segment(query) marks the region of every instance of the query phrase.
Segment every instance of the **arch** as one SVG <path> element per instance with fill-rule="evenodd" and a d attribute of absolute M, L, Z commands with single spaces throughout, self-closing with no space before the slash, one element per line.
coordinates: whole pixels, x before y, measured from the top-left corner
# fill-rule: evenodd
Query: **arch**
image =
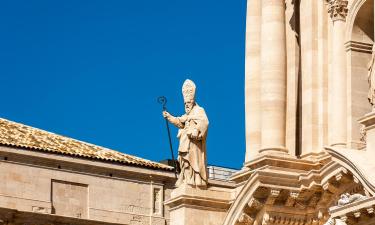
<path fill-rule="evenodd" d="M 257 178 L 257 174 L 255 173 L 251 175 L 251 176 L 246 183 L 240 192 L 228 211 L 228 212 L 223 224 L 226 225 L 234 225 L 236 221 L 240 216 L 247 203 L 248 202 L 249 202 L 251 197 L 259 186 L 260 186 L 260 183 Z"/>
<path fill-rule="evenodd" d="M 330 193 L 332 194 L 324 201 L 316 204 L 320 206 L 313 214 L 317 214 L 323 210 L 323 212 L 328 212 L 329 207 L 334 206 L 342 193 L 345 193 L 353 187 L 367 190 L 373 194 L 372 190 L 366 179 L 359 175 L 358 171 L 354 170 L 345 163 L 339 163 L 338 160 L 331 160 L 319 170 L 311 170 L 308 172 L 299 176 L 300 184 L 299 190 L 302 194 L 303 191 L 309 191 L 314 192 L 311 196 L 319 193 L 323 194 Z M 254 171 L 253 173 L 246 182 L 228 211 L 227 215 L 224 221 L 223 225 L 235 225 L 239 221 L 250 201 L 254 198 L 258 188 L 267 188 L 259 178 L 261 171 Z M 351 187 L 349 189 L 345 187 L 339 190 L 334 194 L 330 192 L 331 188 L 335 189 L 335 187 L 327 187 L 332 185 L 332 181 L 338 181 L 338 176 L 343 174 L 352 178 L 358 178 L 359 182 L 357 183 L 353 182 L 353 180 L 347 182 L 352 183 L 347 187 Z M 281 191 L 286 190 L 292 190 L 287 187 L 278 187 L 277 189 Z M 320 219 L 325 221 L 329 218 L 323 217 Z M 262 214 L 258 214 L 253 218 L 258 218 Z M 319 199 L 323 199 L 322 195 Z M 262 213 L 262 210 L 257 211 Z M 249 221 L 255 221 L 254 219 Z"/>
<path fill-rule="evenodd" d="M 368 69 L 368 63 L 371 59 L 374 36 L 374 27 L 373 23 L 374 18 L 373 14 L 374 8 L 374 0 L 353 0 L 349 8 L 346 24 L 345 39 L 347 70 L 347 107 L 347 115 L 349 119 L 347 122 L 347 140 L 349 148 L 358 149 L 364 149 L 364 144 L 361 138 L 361 125 L 356 121 L 372 109 L 367 99 L 368 83 L 367 79 Z"/>
<path fill-rule="evenodd" d="M 364 5 L 367 0 L 353 0 L 352 4 L 350 6 L 348 11 L 348 15 L 346 21 L 346 41 L 350 41 L 352 37 L 352 34 L 355 21 L 359 11 L 363 5 Z"/>
<path fill-rule="evenodd" d="M 341 151 L 331 147 L 326 147 L 326 151 L 331 155 L 333 161 L 337 162 L 339 164 L 343 167 L 350 171 L 359 181 L 365 189 L 371 196 L 375 196 L 375 175 L 371 175 L 371 171 L 373 171 L 374 167 L 369 167 L 360 162 L 359 158 L 363 158 L 364 160 L 373 158 L 371 156 L 367 156 L 366 151 L 350 150 Z M 362 153 L 361 157 L 354 157 L 359 154 Z M 355 152 L 348 152 L 350 151 L 357 151 Z"/>

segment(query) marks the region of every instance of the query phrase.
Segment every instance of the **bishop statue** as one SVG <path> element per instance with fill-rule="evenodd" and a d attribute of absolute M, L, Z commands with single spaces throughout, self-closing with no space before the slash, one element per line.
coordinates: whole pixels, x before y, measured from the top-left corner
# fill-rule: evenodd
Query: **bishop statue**
<path fill-rule="evenodd" d="M 163 112 L 163 116 L 171 123 L 178 127 L 179 129 L 177 137 L 179 138 L 178 159 L 180 167 L 180 174 L 176 183 L 177 187 L 184 183 L 194 187 L 206 187 L 208 179 L 207 175 L 206 158 L 206 140 L 209 122 L 204 109 L 197 104 L 195 100 L 196 86 L 192 80 L 186 80 L 182 87 L 182 92 L 185 108 L 185 114 L 179 117 L 175 117 L 166 111 Z"/>

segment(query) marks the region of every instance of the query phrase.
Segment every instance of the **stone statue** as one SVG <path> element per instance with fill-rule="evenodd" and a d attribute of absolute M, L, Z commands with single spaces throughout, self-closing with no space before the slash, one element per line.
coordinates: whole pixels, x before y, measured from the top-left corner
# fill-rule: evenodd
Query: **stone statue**
<path fill-rule="evenodd" d="M 341 195 L 339 200 L 338 201 L 338 206 L 342 206 L 358 201 L 362 200 L 366 198 L 366 196 L 359 194 L 355 194 L 351 195 L 348 193 L 346 193 Z"/>
<path fill-rule="evenodd" d="M 190 80 L 186 80 L 183 85 L 182 90 L 185 108 L 185 114 L 179 117 L 175 117 L 166 111 L 163 112 L 163 116 L 171 123 L 178 127 L 179 129 L 177 137 L 179 138 L 178 159 L 180 167 L 180 174 L 175 186 L 179 186 L 184 183 L 196 187 L 205 187 L 208 181 L 206 165 L 206 140 L 209 122 L 204 109 L 195 102 L 196 85 Z"/>
<path fill-rule="evenodd" d="M 369 84 L 368 99 L 372 107 L 373 112 L 375 109 L 375 44 L 373 47 L 373 52 L 371 61 L 369 62 L 368 69 L 368 82 Z"/>
<path fill-rule="evenodd" d="M 331 218 L 323 225 L 346 225 L 348 224 L 340 219 L 335 219 Z"/>

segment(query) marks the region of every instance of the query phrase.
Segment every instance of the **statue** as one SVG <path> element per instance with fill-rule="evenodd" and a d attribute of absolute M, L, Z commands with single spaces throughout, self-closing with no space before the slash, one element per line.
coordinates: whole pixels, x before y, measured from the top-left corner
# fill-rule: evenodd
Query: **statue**
<path fill-rule="evenodd" d="M 178 159 L 180 167 L 180 174 L 176 184 L 177 187 L 184 183 L 196 187 L 206 187 L 208 179 L 206 165 L 206 140 L 209 121 L 203 108 L 198 105 L 195 100 L 196 85 L 190 80 L 186 80 L 183 85 L 182 90 L 185 108 L 185 114 L 179 117 L 175 117 L 166 111 L 163 111 L 163 116 L 172 124 L 179 128 L 177 137 L 179 138 Z"/>
<path fill-rule="evenodd" d="M 368 99 L 372 107 L 373 112 L 375 109 L 375 44 L 373 47 L 373 52 L 371 61 L 369 62 L 368 69 L 368 78 L 369 88 L 368 95 Z"/>
<path fill-rule="evenodd" d="M 348 193 L 346 193 L 341 195 L 339 200 L 338 201 L 338 206 L 342 206 L 358 201 L 366 199 L 366 196 L 356 193 L 356 194 L 351 195 Z"/>
<path fill-rule="evenodd" d="M 347 223 L 340 219 L 335 219 L 331 218 L 323 225 L 347 225 Z"/>

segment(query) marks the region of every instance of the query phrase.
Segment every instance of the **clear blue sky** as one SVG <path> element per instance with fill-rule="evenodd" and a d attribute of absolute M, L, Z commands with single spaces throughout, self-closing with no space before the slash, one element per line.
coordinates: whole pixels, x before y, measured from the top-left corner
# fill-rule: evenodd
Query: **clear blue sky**
<path fill-rule="evenodd" d="M 243 165 L 245 150 L 244 97 L 245 10 L 246 1 L 218 0 L 68 0 L 62 1 L 16 0 L 0 2 L 0 94 L 1 98 L 0 117 L 23 123 L 53 132 L 156 161 L 170 157 L 166 128 L 161 113 L 161 107 L 155 100 L 160 95 L 165 95 L 168 99 L 168 108 L 171 113 L 178 115 L 184 113 L 181 86 L 185 78 L 191 78 L 197 85 L 197 101 L 207 112 L 210 122 L 208 137 L 208 163 L 218 165 L 239 168 Z M 178 144 L 176 136 L 177 130 L 172 129 L 175 151 Z"/>

